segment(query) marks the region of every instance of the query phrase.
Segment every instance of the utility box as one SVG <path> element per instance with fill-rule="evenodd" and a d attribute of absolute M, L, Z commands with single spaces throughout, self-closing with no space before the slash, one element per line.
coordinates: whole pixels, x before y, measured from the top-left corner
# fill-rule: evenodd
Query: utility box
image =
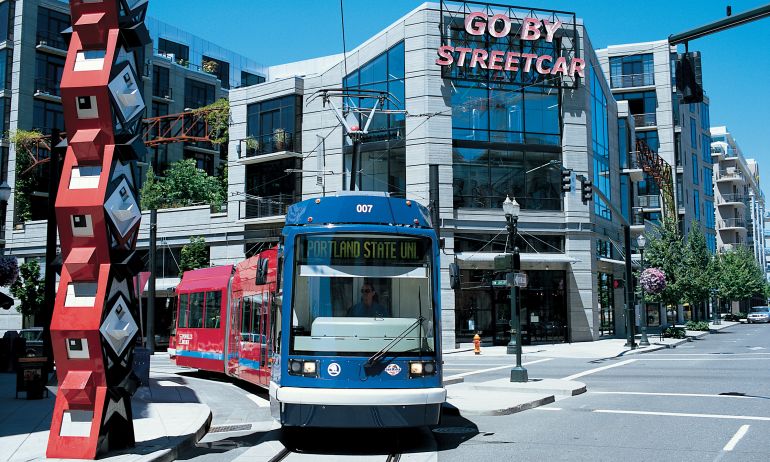
<path fill-rule="evenodd" d="M 18 399 L 19 392 L 26 392 L 26 399 L 41 399 L 48 396 L 48 391 L 46 387 L 48 376 L 47 357 L 24 357 L 17 360 L 18 364 L 16 375 L 16 398 Z"/>
<path fill-rule="evenodd" d="M 134 350 L 134 366 L 133 371 L 139 379 L 141 383 L 141 386 L 145 386 L 149 387 L 150 357 L 151 358 L 150 352 L 148 348 L 140 347 L 136 347 Z"/>

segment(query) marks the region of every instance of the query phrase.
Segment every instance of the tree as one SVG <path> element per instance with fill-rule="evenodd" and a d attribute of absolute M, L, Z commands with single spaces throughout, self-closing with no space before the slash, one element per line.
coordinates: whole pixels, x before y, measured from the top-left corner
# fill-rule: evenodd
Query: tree
<path fill-rule="evenodd" d="M 747 299 L 755 295 L 761 295 L 765 293 L 766 287 L 766 281 L 762 269 L 756 261 L 752 252 L 742 246 L 737 249 L 721 254 L 718 259 L 716 281 L 720 299 L 730 301 L 738 301 Z"/>
<path fill-rule="evenodd" d="M 666 278 L 666 288 L 657 295 L 645 294 L 645 300 L 653 302 L 660 302 L 667 306 L 679 304 L 682 298 L 682 279 L 685 249 L 683 241 L 674 222 L 666 220 L 663 225 L 655 229 L 649 238 L 644 254 L 646 267 L 654 267 L 664 271 Z"/>
<path fill-rule="evenodd" d="M 17 310 L 24 316 L 34 316 L 40 313 L 44 304 L 44 281 L 41 277 L 40 265 L 37 260 L 29 259 L 19 267 L 19 276 L 10 288 L 11 294 L 21 303 L 17 306 Z"/>
<path fill-rule="evenodd" d="M 205 238 L 201 236 L 194 236 L 190 238 L 190 242 L 182 247 L 179 266 L 180 274 L 180 278 L 185 271 L 197 269 L 209 266 L 209 258 L 208 247 L 207 249 Z"/>
<path fill-rule="evenodd" d="M 205 171 L 198 169 L 194 159 L 187 159 L 173 163 L 165 172 L 165 179 L 156 178 L 153 171 L 148 171 L 147 179 L 144 184 L 140 193 L 142 209 L 174 208 L 202 204 L 207 204 L 219 207 L 224 200 L 225 196 L 220 179 L 216 177 L 209 176 Z"/>
<path fill-rule="evenodd" d="M 10 133 L 10 140 L 15 146 L 16 152 L 15 177 L 15 192 L 14 196 L 15 212 L 15 223 L 23 223 L 32 219 L 31 203 L 29 198 L 32 194 L 35 186 L 35 178 L 29 170 L 34 164 L 35 160 L 34 152 L 36 151 L 38 146 L 44 149 L 50 150 L 50 146 L 44 141 L 44 137 L 42 133 L 38 131 L 18 130 Z"/>
<path fill-rule="evenodd" d="M 711 290 L 715 285 L 713 258 L 707 247 L 705 236 L 697 223 L 693 222 L 684 250 L 681 272 L 679 279 L 682 301 L 693 306 L 709 298 Z"/>

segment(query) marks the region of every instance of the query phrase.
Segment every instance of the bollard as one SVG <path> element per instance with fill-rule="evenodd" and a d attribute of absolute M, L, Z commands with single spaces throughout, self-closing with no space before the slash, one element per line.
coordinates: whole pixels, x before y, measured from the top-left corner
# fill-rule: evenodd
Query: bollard
<path fill-rule="evenodd" d="M 474 353 L 475 355 L 479 355 L 481 353 L 480 348 L 480 340 L 481 340 L 479 335 L 478 333 L 474 335 L 473 339 L 474 349 Z"/>

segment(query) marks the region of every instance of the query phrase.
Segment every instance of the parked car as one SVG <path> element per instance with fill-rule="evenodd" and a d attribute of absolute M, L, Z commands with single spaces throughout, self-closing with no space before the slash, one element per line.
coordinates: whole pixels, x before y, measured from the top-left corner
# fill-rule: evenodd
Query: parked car
<path fill-rule="evenodd" d="M 770 323 L 770 306 L 758 306 L 750 308 L 747 318 L 748 323 L 756 323 L 760 322 L 765 323 Z"/>
<path fill-rule="evenodd" d="M 43 356 L 43 327 L 31 327 L 33 328 L 22 329 L 20 332 L 20 336 L 26 340 L 26 348 L 25 352 L 26 356 Z"/>

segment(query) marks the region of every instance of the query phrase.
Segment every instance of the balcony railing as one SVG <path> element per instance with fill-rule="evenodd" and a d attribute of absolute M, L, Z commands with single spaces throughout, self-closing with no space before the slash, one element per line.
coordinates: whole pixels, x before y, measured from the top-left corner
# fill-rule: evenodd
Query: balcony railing
<path fill-rule="evenodd" d="M 652 127 L 657 125 L 656 117 L 656 113 L 645 113 L 641 114 L 635 114 L 633 115 L 636 128 Z"/>
<path fill-rule="evenodd" d="M 626 152 L 626 157 L 621 162 L 621 169 L 641 169 L 636 152 L 632 151 L 627 153 Z"/>
<path fill-rule="evenodd" d="M 639 195 L 638 198 L 638 206 L 645 208 L 660 208 L 660 195 Z"/>
<path fill-rule="evenodd" d="M 301 152 L 300 141 L 300 135 L 284 131 L 276 131 L 274 133 L 256 137 L 250 137 L 245 140 L 245 148 L 242 152 L 242 157 L 251 157 L 273 153 L 286 151 L 293 152 Z"/>
<path fill-rule="evenodd" d="M 286 215 L 288 207 L 294 203 L 299 201 L 299 196 L 294 194 L 279 194 L 272 196 L 262 196 L 248 199 L 241 201 L 239 208 L 239 219 L 252 219 L 265 218 Z"/>
<path fill-rule="evenodd" d="M 41 78 L 36 78 L 35 81 L 35 93 L 51 95 L 61 97 L 60 83 L 57 79 Z"/>
<path fill-rule="evenodd" d="M 173 99 L 173 88 L 169 87 L 164 88 L 153 85 L 152 94 L 153 96 L 170 100 Z"/>
<path fill-rule="evenodd" d="M 717 173 L 717 180 L 729 180 L 733 179 L 738 180 L 743 178 L 743 175 L 740 170 L 734 169 L 736 170 L 719 170 Z"/>
<path fill-rule="evenodd" d="M 712 155 L 725 155 L 725 151 L 723 147 L 721 146 L 712 146 L 710 149 Z"/>
<path fill-rule="evenodd" d="M 746 221 L 742 218 L 728 218 L 720 220 L 719 225 L 720 223 L 719 229 L 733 228 L 746 228 Z"/>
<path fill-rule="evenodd" d="M 636 87 L 654 85 L 654 73 L 643 73 L 639 74 L 631 74 L 613 75 L 611 78 L 611 88 L 621 88 Z"/>
<path fill-rule="evenodd" d="M 66 51 L 68 47 L 63 37 L 58 33 L 54 33 L 38 32 L 36 40 L 38 46 L 48 46 L 48 47 Z"/>
<path fill-rule="evenodd" d="M 721 195 L 718 199 L 718 204 L 739 203 L 744 203 L 745 205 L 746 200 L 746 196 L 742 194 L 738 193 L 734 193 L 730 194 L 725 194 Z"/>

